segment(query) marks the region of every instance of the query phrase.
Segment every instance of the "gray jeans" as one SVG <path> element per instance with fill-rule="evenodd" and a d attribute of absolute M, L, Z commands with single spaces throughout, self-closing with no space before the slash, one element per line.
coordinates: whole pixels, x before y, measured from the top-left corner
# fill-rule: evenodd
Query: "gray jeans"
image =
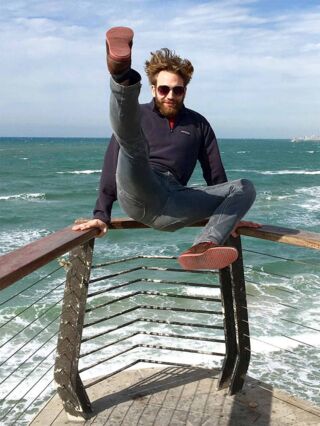
<path fill-rule="evenodd" d="M 111 125 L 120 147 L 116 176 L 118 199 L 121 206 L 128 216 L 153 228 L 165 231 L 174 231 L 204 219 L 209 219 L 207 224 L 193 244 L 210 241 L 223 245 L 234 227 L 248 211 L 255 199 L 255 190 L 253 184 L 245 179 L 238 180 L 212 186 L 186 187 L 180 184 L 170 172 L 161 173 L 152 169 L 149 163 L 149 146 L 140 126 L 140 109 L 138 101 L 141 86 L 140 82 L 130 86 L 124 86 L 117 84 L 111 77 L 110 115 Z"/>

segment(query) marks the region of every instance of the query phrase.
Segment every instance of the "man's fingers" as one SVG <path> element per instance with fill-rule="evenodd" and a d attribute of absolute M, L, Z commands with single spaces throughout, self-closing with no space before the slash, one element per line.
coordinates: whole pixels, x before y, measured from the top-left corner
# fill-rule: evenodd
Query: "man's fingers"
<path fill-rule="evenodd" d="M 259 223 L 253 222 L 246 222 L 245 221 L 244 226 L 255 227 L 260 227 L 263 226 Z"/>
<path fill-rule="evenodd" d="M 240 221 L 235 227 L 231 233 L 232 236 L 235 237 L 235 238 L 239 236 L 239 233 L 237 232 L 238 228 L 245 227 L 258 228 L 262 227 L 262 224 L 254 222 L 248 221 Z"/>
<path fill-rule="evenodd" d="M 97 236 L 99 238 L 103 237 L 106 233 L 107 232 L 107 228 L 104 228 L 104 230 L 103 228 Z"/>
<path fill-rule="evenodd" d="M 79 219 L 75 219 L 74 223 L 76 224 L 80 224 L 85 223 L 89 221 L 91 221 L 91 219 L 85 218 L 77 218 Z"/>
<path fill-rule="evenodd" d="M 252 227 L 257 228 L 262 226 L 262 224 L 254 222 L 248 221 L 242 221 L 236 226 L 239 227 L 243 227 L 247 226 L 248 227 Z"/>
<path fill-rule="evenodd" d="M 72 230 L 77 231 L 82 231 L 93 228 L 98 228 L 100 232 L 97 236 L 97 237 L 101 237 L 105 235 L 107 232 L 107 226 L 105 223 L 98 219 L 87 219 L 79 218 L 81 219 L 76 219 L 75 222 L 76 223 L 72 228 Z"/>

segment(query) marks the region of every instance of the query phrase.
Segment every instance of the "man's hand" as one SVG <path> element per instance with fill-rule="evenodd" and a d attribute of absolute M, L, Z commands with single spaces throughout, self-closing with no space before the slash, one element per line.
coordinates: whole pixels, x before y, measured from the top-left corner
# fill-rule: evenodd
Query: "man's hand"
<path fill-rule="evenodd" d="M 100 232 L 97 236 L 98 238 L 102 237 L 107 233 L 108 229 L 108 225 L 99 219 L 86 219 L 80 218 L 75 220 L 75 224 L 72 228 L 72 230 L 77 231 L 81 231 L 86 230 L 92 228 L 97 228 L 101 231 Z"/>
<path fill-rule="evenodd" d="M 238 237 L 239 235 L 238 231 L 237 233 L 238 228 L 242 227 L 259 228 L 263 225 L 261 224 L 249 221 L 240 221 L 234 228 L 232 231 L 231 235 L 234 237 Z"/>

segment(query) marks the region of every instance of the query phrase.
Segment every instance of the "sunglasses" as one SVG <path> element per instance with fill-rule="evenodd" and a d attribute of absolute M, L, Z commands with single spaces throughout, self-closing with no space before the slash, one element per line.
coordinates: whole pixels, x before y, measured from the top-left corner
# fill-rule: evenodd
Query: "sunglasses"
<path fill-rule="evenodd" d="M 173 95 L 178 96 L 178 97 L 183 95 L 185 92 L 185 87 L 183 86 L 178 86 L 170 87 L 166 85 L 159 85 L 161 86 L 157 86 L 157 90 L 160 96 L 167 96 L 171 90 L 173 94 Z"/>

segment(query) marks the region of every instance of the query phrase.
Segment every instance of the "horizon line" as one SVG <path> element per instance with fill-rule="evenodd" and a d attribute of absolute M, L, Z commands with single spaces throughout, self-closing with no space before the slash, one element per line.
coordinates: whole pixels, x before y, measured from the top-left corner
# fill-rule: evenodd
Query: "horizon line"
<path fill-rule="evenodd" d="M 20 139 L 24 138 L 29 139 L 84 139 L 109 139 L 112 137 L 110 136 L 0 136 L 0 139 Z M 240 140 L 247 139 L 254 140 L 252 139 L 271 140 L 290 140 L 294 138 L 292 137 L 262 137 L 247 136 L 243 137 L 216 137 L 217 140 L 226 139 L 231 139 Z"/>

